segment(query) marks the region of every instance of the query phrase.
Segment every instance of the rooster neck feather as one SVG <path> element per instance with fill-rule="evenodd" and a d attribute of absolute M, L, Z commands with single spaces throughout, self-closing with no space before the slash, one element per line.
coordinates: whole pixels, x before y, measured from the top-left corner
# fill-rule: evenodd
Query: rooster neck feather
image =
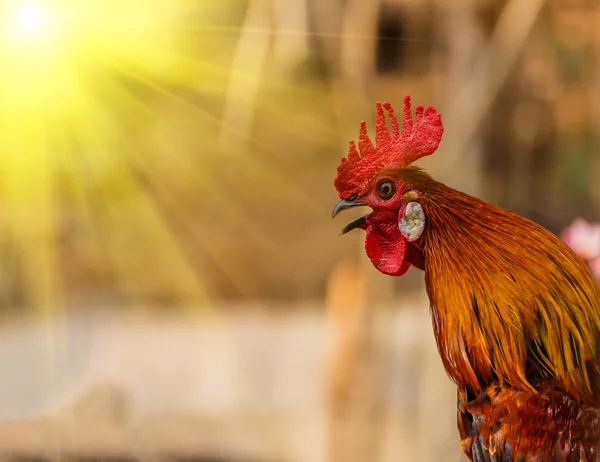
<path fill-rule="evenodd" d="M 444 365 L 448 373 L 459 386 L 468 388 L 477 396 L 490 381 L 497 381 L 522 390 L 533 390 L 531 372 L 540 378 L 553 378 L 572 396 L 591 403 L 593 397 L 585 362 L 596 357 L 596 341 L 600 326 L 600 298 L 597 286 L 584 262 L 554 235 L 542 227 L 522 217 L 441 184 L 419 169 L 411 167 L 398 172 L 409 186 L 423 192 L 422 203 L 427 219 L 427 226 L 422 239 L 422 249 L 435 336 Z"/>

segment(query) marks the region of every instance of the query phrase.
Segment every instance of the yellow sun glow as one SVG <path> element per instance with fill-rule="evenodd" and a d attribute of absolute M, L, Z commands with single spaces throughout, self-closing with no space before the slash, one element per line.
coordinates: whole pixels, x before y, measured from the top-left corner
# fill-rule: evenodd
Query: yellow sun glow
<path fill-rule="evenodd" d="M 44 6 L 36 3 L 22 3 L 16 5 L 13 14 L 14 15 L 10 20 L 12 23 L 12 32 L 17 36 L 32 36 L 43 37 L 45 31 L 47 30 L 48 26 L 49 15 Z"/>
<path fill-rule="evenodd" d="M 153 123 L 157 118 L 155 109 L 135 91 L 148 92 L 148 88 L 163 91 L 170 87 L 198 88 L 202 83 L 198 69 L 205 65 L 198 54 L 191 55 L 189 32 L 204 5 L 214 3 L 210 0 L 0 0 L 0 207 L 4 220 L 0 220 L 0 236 L 18 256 L 28 294 L 35 305 L 48 307 L 60 300 L 62 265 L 57 244 L 63 213 L 59 191 L 67 190 L 81 211 L 74 214 L 91 217 L 87 226 L 90 237 L 107 232 L 97 252 L 110 261 L 124 291 L 134 296 L 142 285 L 139 264 L 145 258 L 158 258 L 170 274 L 158 267 L 144 277 L 157 279 L 176 299 L 203 298 L 203 288 L 181 249 L 168 223 L 152 199 L 138 184 L 129 166 L 139 157 L 128 130 L 143 123 Z M 115 223 L 102 232 L 94 229 L 90 203 L 105 198 L 105 219 L 115 218 Z M 122 216 L 121 205 L 111 199 L 114 190 L 136 204 L 132 212 Z M 186 151 L 161 152 L 175 165 Z M 102 196 L 89 197 L 92 187 Z M 87 176 L 82 176 L 82 165 L 89 169 Z M 136 242 L 134 247 L 123 242 Z"/>

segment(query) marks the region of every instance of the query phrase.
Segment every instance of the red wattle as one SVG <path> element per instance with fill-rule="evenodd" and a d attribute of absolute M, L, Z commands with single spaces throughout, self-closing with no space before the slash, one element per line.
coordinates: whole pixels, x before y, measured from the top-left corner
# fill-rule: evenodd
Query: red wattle
<path fill-rule="evenodd" d="M 366 252 L 376 269 L 385 274 L 393 276 L 402 276 L 407 272 L 411 265 L 406 259 L 406 242 L 398 231 L 392 239 L 388 234 L 376 232 L 370 227 L 367 230 L 365 245 Z"/>

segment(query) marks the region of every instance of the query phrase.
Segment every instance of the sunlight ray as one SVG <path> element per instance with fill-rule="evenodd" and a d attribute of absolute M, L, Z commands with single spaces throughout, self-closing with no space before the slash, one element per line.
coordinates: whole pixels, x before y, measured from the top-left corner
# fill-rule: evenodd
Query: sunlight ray
<path fill-rule="evenodd" d="M 252 154 L 253 149 L 248 148 L 244 151 L 237 149 L 228 149 L 222 146 L 214 145 L 213 149 L 235 161 L 239 169 L 259 174 L 264 181 L 280 187 L 282 193 L 301 204 L 312 209 L 317 213 L 321 213 L 322 210 L 306 199 L 300 188 L 294 185 L 294 180 L 277 172 L 263 161 Z M 160 84 L 133 73 L 127 73 L 142 83 L 162 94 L 166 97 L 187 109 L 191 109 L 197 115 L 201 116 L 204 122 L 208 124 L 222 124 L 221 119 L 195 103 L 184 98 Z M 239 217 L 244 226 L 251 226 L 252 220 L 246 219 L 244 211 L 229 203 L 222 203 L 233 213 Z M 280 156 L 280 154 L 254 139 L 250 138 L 253 147 L 274 157 Z M 233 126 L 228 127 L 233 136 L 244 136 Z M 208 180 L 208 176 L 204 177 Z"/>
<path fill-rule="evenodd" d="M 106 221 L 101 229 L 110 229 L 110 235 L 106 236 L 107 250 L 122 271 L 120 281 L 133 301 L 139 297 L 140 274 L 144 272 L 146 265 L 153 262 L 161 267 L 154 268 L 153 273 L 162 271 L 161 276 L 167 279 L 162 282 L 172 295 L 186 301 L 195 301 L 202 305 L 206 305 L 207 300 L 205 292 L 194 271 L 190 266 L 167 226 L 157 212 L 155 204 L 140 187 L 125 161 L 119 157 L 111 157 L 110 174 L 114 175 L 119 185 L 118 197 L 113 190 L 109 190 L 105 182 L 95 179 L 95 186 L 100 195 L 103 208 L 102 218 Z M 87 135 L 93 147 L 100 150 L 112 150 L 110 144 L 105 145 L 93 127 L 89 127 Z M 89 164 L 90 174 L 97 177 L 93 164 Z M 104 115 L 107 122 L 111 121 L 109 117 Z M 127 259 L 127 256 L 133 257 L 133 261 Z M 169 268 L 165 274 L 164 268 Z"/>
<path fill-rule="evenodd" d="M 235 273 L 232 266 L 235 262 L 220 261 L 218 257 L 212 250 L 212 246 L 199 236 L 197 231 L 188 211 L 180 206 L 180 202 L 173 193 L 173 189 L 162 177 L 158 179 L 157 174 L 160 170 L 153 168 L 151 159 L 142 155 L 138 147 L 133 147 L 127 151 L 128 167 L 138 181 L 138 186 L 146 191 L 149 197 L 153 198 L 158 212 L 163 216 L 163 221 L 167 227 L 171 227 L 173 234 L 177 239 L 177 233 L 172 227 L 179 225 L 185 233 L 201 246 L 202 250 L 211 257 L 217 266 L 242 294 L 248 294 L 249 286 L 240 275 Z M 171 152 L 163 154 L 160 158 L 178 161 L 184 161 L 195 181 L 202 185 L 206 190 L 213 195 L 213 200 L 218 202 L 220 211 L 232 219 L 248 233 L 256 244 L 260 246 L 261 250 L 268 253 L 270 258 L 278 258 L 274 253 L 272 244 L 259 227 L 254 224 L 251 216 L 233 202 L 221 196 L 221 191 L 209 171 L 200 169 L 197 165 L 193 165 L 190 158 L 174 148 Z M 151 116 L 153 112 L 131 94 L 121 89 L 114 89 L 122 93 L 120 97 L 121 102 L 128 101 L 132 111 L 137 114 L 145 112 Z M 174 132 L 176 136 L 181 134 Z"/>

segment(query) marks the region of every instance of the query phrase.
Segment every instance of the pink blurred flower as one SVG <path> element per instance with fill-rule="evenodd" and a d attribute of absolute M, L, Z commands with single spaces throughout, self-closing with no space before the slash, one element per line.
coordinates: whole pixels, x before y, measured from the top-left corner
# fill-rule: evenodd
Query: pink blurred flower
<path fill-rule="evenodd" d="M 596 257 L 596 258 L 590 261 L 589 263 L 589 267 L 593 275 L 596 279 L 596 280 L 600 281 L 600 257 Z"/>
<path fill-rule="evenodd" d="M 587 261 L 593 260 L 600 256 L 600 224 L 596 223 L 590 223 L 581 218 L 576 218 L 573 223 L 562 231 L 561 238 L 570 248 L 582 258 Z M 600 277 L 600 259 L 598 259 L 598 274 Z"/>

